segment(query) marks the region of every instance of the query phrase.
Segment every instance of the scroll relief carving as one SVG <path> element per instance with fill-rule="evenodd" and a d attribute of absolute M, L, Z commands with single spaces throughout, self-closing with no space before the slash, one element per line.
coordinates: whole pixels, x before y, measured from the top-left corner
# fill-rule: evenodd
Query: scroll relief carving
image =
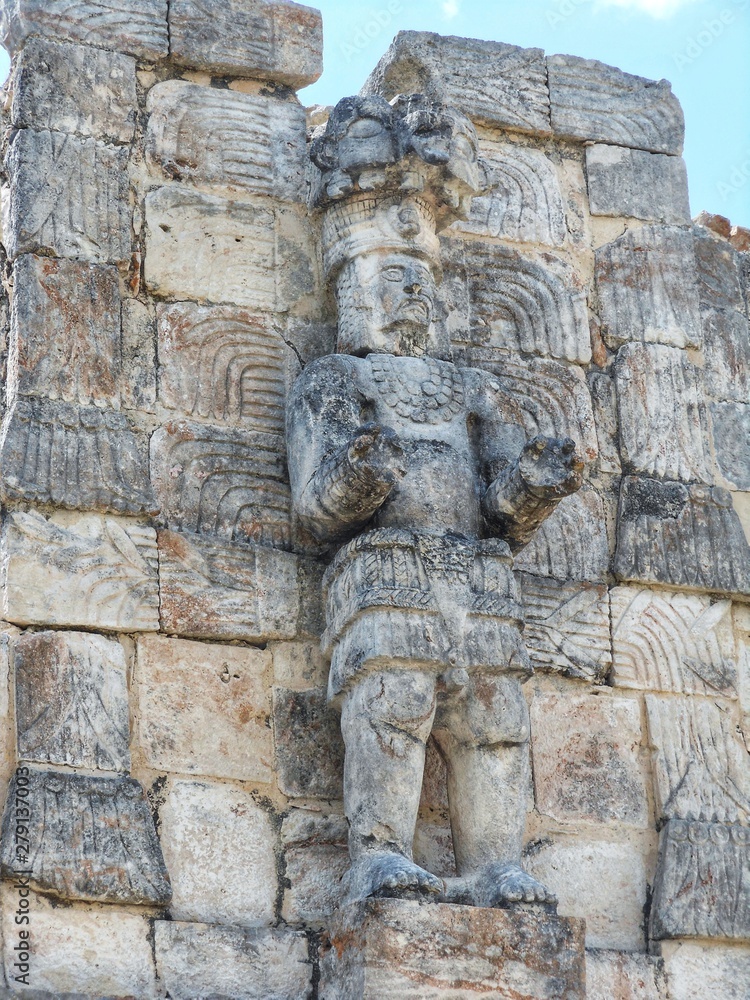
<path fill-rule="evenodd" d="M 523 406 L 507 407 L 518 374 L 501 381 L 493 372 L 454 364 L 441 352 L 433 318 L 441 272 L 437 232 L 469 215 L 472 198 L 488 187 L 473 126 L 461 114 L 420 97 L 353 97 L 341 101 L 313 141 L 311 156 L 319 171 L 312 201 L 323 213 L 324 266 L 338 302 L 338 351 L 305 367 L 288 402 L 287 425 L 292 499 L 300 520 L 324 542 L 342 544 L 324 578 L 328 621 L 323 643 L 331 660 L 329 696 L 341 709 L 345 754 L 344 794 L 352 865 L 345 881 L 350 902 L 373 896 L 415 897 L 493 906 L 525 901 L 553 906 L 555 896 L 520 868 L 520 855 L 529 780 L 529 719 L 520 684 L 532 669 L 521 636 L 523 610 L 513 571 L 513 554 L 523 548 L 562 499 L 580 489 L 584 464 L 573 438 L 528 434 Z M 457 877 L 443 881 L 414 863 L 412 851 L 428 736 L 432 733 L 446 760 Z"/>

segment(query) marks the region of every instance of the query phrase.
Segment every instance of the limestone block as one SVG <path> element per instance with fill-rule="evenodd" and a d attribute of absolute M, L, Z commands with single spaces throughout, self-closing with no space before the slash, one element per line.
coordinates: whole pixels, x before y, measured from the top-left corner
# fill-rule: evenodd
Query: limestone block
<path fill-rule="evenodd" d="M 585 364 L 592 359 L 585 290 L 573 269 L 562 261 L 546 256 L 544 265 L 522 255 L 512 248 L 478 242 L 453 241 L 444 243 L 446 274 L 441 291 L 449 316 L 449 329 L 454 341 L 497 347 L 515 353 L 534 354 Z"/>
<path fill-rule="evenodd" d="M 82 405 L 118 406 L 120 397 L 121 358 L 120 353 L 120 295 L 116 268 L 23 254 L 15 263 L 10 345 L 12 361 L 9 373 L 9 392 L 27 396 L 40 396 Z"/>
<path fill-rule="evenodd" d="M 146 139 L 147 154 L 152 165 L 169 179 L 184 180 L 300 202 L 306 198 L 305 113 L 299 102 L 202 86 L 181 80 L 170 80 L 156 85 L 149 92 L 147 106 L 150 115 Z"/>
<path fill-rule="evenodd" d="M 724 1000 L 747 1000 L 747 985 L 750 980 L 750 947 L 725 945 L 715 943 L 705 944 L 684 941 L 677 943 L 665 943 L 660 947 L 668 980 L 670 1000 L 693 1000 L 697 997 L 715 997 Z"/>
<path fill-rule="evenodd" d="M 151 437 L 151 462 L 152 478 L 164 521 L 171 527 L 201 534 L 216 535 L 226 539 L 283 548 L 290 547 L 291 498 L 285 470 L 285 448 L 283 436 L 256 430 L 243 430 L 217 427 L 184 420 L 168 422 Z"/>
<path fill-rule="evenodd" d="M 122 405 L 127 408 L 151 412 L 155 411 L 156 393 L 156 348 L 155 317 L 150 307 L 135 299 L 126 299 L 122 302 L 121 317 L 122 328 L 121 335 L 121 344 L 123 377 L 120 386 Z"/>
<path fill-rule="evenodd" d="M 523 147 L 513 143 L 487 143 L 482 143 L 482 154 L 490 169 L 491 177 L 491 188 L 489 192 L 472 200 L 471 213 L 468 221 L 455 223 L 452 229 L 487 237 L 497 237 L 518 242 L 539 243 L 555 247 L 565 245 L 567 234 L 565 210 L 559 179 L 554 165 L 541 150 Z"/>
<path fill-rule="evenodd" d="M 698 285 L 701 305 L 703 309 L 734 310 L 744 314 L 744 305 L 742 267 L 742 256 L 726 241 L 708 234 L 705 230 L 695 226 L 693 233 L 695 257 L 698 269 Z"/>
<path fill-rule="evenodd" d="M 278 550 L 241 544 L 182 532 L 160 531 L 158 537 L 161 592 L 161 618 L 163 631 L 188 637 L 228 640 L 237 639 L 254 642 L 294 638 L 297 630 L 299 598 L 295 555 Z"/>
<path fill-rule="evenodd" d="M 83 905 L 63 907 L 35 893 L 30 897 L 30 925 L 25 929 L 14 922 L 20 893 L 14 882 L 6 882 L 2 890 L 3 935 L 7 943 L 19 944 L 19 930 L 29 929 L 31 947 L 29 980 L 33 988 L 27 991 L 18 985 L 12 996 L 69 998 L 87 996 L 110 997 L 131 996 L 149 1000 L 158 996 L 150 938 L 152 932 L 148 918 L 113 906 Z M 5 972 L 8 982 L 15 984 L 14 978 L 20 971 L 12 966 L 18 956 L 11 946 L 5 949 Z"/>
<path fill-rule="evenodd" d="M 157 307 L 159 355 L 159 397 L 165 407 L 214 422 L 241 426 L 276 435 L 284 434 L 284 403 L 288 371 L 291 366 L 290 350 L 284 342 L 282 329 L 275 317 L 229 306 L 200 306 L 194 303 L 181 302 L 170 305 L 161 304 Z"/>
<path fill-rule="evenodd" d="M 413 900 L 372 900 L 340 910 L 331 927 L 331 946 L 321 966 L 321 1000 L 374 1000 L 388 996 L 402 1000 L 466 1000 L 474 996 L 497 1000 L 512 996 L 518 1000 L 582 1000 L 586 996 L 582 923 L 548 914 L 441 904 L 421 905 Z"/>
<path fill-rule="evenodd" d="M 2 465 L 1 495 L 5 502 L 19 500 L 81 510 L 93 510 L 122 514 L 155 513 L 158 508 L 149 479 L 145 436 L 134 431 L 125 413 L 36 398 L 19 397 L 6 414 L 0 432 L 0 461 Z"/>
<path fill-rule="evenodd" d="M 702 227 L 720 236 L 724 239 L 728 240 L 731 234 L 732 225 L 728 218 L 717 214 L 713 214 L 703 210 L 693 220 L 698 227 Z"/>
<path fill-rule="evenodd" d="M 745 402 L 750 398 L 750 322 L 742 313 L 732 310 L 727 311 L 710 309 L 703 312 L 703 332 L 705 368 L 704 373 L 706 387 L 715 400 Z"/>
<path fill-rule="evenodd" d="M 666 981 L 662 966 L 659 960 L 643 954 L 632 954 L 599 950 L 586 950 L 586 984 L 588 1000 L 667 1000 Z"/>
<path fill-rule="evenodd" d="M 557 136 L 622 146 L 659 153 L 681 154 L 684 140 L 684 116 L 679 102 L 672 92 L 670 83 L 665 80 L 657 82 L 629 74 L 600 62 L 567 55 L 555 55 L 547 58 L 552 128 Z"/>
<path fill-rule="evenodd" d="M 654 769 L 658 814 L 662 819 L 678 819 L 735 824 L 750 822 L 750 768 L 748 764 L 746 747 L 738 730 L 736 713 L 728 706 L 715 700 L 695 697 L 668 698 L 656 695 L 646 695 L 650 742 L 655 754 Z"/>
<path fill-rule="evenodd" d="M 553 577 L 558 580 L 571 580 L 597 582 L 606 580 L 609 564 L 609 552 L 604 505 L 598 493 L 585 484 L 578 493 L 565 498 L 539 529 L 529 544 L 520 551 L 515 560 L 516 570 L 542 577 Z"/>
<path fill-rule="evenodd" d="M 276 750 L 276 767 L 280 789 L 286 795 L 292 797 L 314 797 L 337 799 L 342 797 L 344 748 L 340 728 L 339 716 L 335 709 L 327 704 L 325 692 L 315 689 L 301 693 L 274 686 L 273 698 L 274 733 Z"/>
<path fill-rule="evenodd" d="M 260 807 L 250 793 L 236 786 L 215 783 L 173 779 L 165 803 L 160 812 L 162 842 L 173 885 L 172 915 L 174 919 L 243 926 L 273 922 L 277 885 L 274 827 L 272 817 Z"/>
<path fill-rule="evenodd" d="M 127 669 L 124 650 L 120 643 L 95 634 L 57 631 L 25 633 L 14 646 L 16 725 L 19 758 L 26 761 L 113 771 L 127 771 L 130 765 Z"/>
<path fill-rule="evenodd" d="M 709 938 L 713 937 L 746 940 L 750 937 L 750 829 L 744 826 L 715 823 L 690 822 L 673 819 L 662 829 L 660 856 L 654 891 L 650 935 L 654 939 L 693 937 Z"/>
<path fill-rule="evenodd" d="M 318 814 L 293 808 L 283 820 L 281 836 L 285 860 L 285 877 L 289 885 L 285 889 L 282 915 L 288 923 L 319 924 L 331 915 L 339 905 L 342 894 L 341 880 L 350 864 L 347 846 L 348 825 L 344 816 Z"/>
<path fill-rule="evenodd" d="M 62 39 L 125 52 L 149 61 L 166 56 L 168 51 L 167 0 L 128 0 L 127 4 L 111 0 L 4 0 L 0 14 L 0 42 L 14 55 L 30 35 L 37 35 L 58 40 Z"/>
<path fill-rule="evenodd" d="M 273 657 L 274 679 L 277 684 L 290 690 L 307 690 L 315 687 L 324 688 L 327 682 L 328 664 L 321 653 L 319 641 L 274 643 L 271 647 Z"/>
<path fill-rule="evenodd" d="M 636 700 L 608 697 L 597 694 L 576 695 L 565 693 L 537 693 L 531 702 L 532 749 L 536 806 L 540 812 L 562 822 L 616 822 L 641 827 L 649 826 L 648 796 L 639 751 L 641 742 L 640 705 Z"/>
<path fill-rule="evenodd" d="M 320 11 L 284 0 L 172 0 L 169 11 L 170 55 L 179 64 L 206 70 L 215 76 L 228 75 L 271 81 L 298 89 L 316 81 L 322 73 L 322 23 Z"/>
<path fill-rule="evenodd" d="M 75 773 L 18 769 L 11 782 L 2 822 L 1 873 L 3 878 L 11 878 L 20 866 L 28 869 L 32 886 L 55 897 L 132 904 L 166 905 L 171 899 L 171 886 L 145 793 L 137 781 L 126 777 L 92 777 Z M 16 812 L 19 803 L 28 807 L 28 852 L 21 866 L 16 839 Z"/>
<path fill-rule="evenodd" d="M 624 951 L 643 951 L 645 947 L 644 909 L 649 893 L 650 861 L 648 848 L 637 839 L 632 843 L 619 843 L 580 837 L 575 839 L 557 837 L 552 840 L 545 838 L 534 845 L 523 862 L 527 870 L 558 895 L 560 912 L 586 920 L 586 947 Z"/>
<path fill-rule="evenodd" d="M 54 515 L 48 520 L 37 512 L 6 514 L 2 547 L 3 571 L 3 618 L 18 624 L 41 624 L 69 627 L 80 627 L 120 632 L 155 631 L 159 630 L 156 533 L 152 529 L 129 521 L 92 515 Z"/>
<path fill-rule="evenodd" d="M 197 997 L 231 997 L 235 1000 L 307 1000 L 311 995 L 311 966 L 308 956 L 307 940 L 304 933 L 280 929 L 254 929 L 159 920 L 155 922 L 155 953 L 160 982 L 174 1000 L 193 1000 Z"/>
<path fill-rule="evenodd" d="M 684 230 L 670 227 L 645 226 L 636 230 L 630 230 L 613 242 L 598 248 L 595 257 L 595 275 L 605 342 L 614 350 L 622 345 L 635 341 L 660 343 L 675 347 L 701 347 L 702 337 L 699 297 L 692 235 Z"/>
<path fill-rule="evenodd" d="M 608 374 L 592 371 L 587 379 L 591 396 L 594 419 L 597 434 L 599 467 L 601 472 L 617 475 L 622 471 L 618 447 L 619 437 L 615 380 Z"/>
<path fill-rule="evenodd" d="M 658 344 L 633 343 L 620 348 L 615 363 L 615 376 L 617 391 L 621 454 L 624 470 L 675 481 L 711 483 L 714 479 L 710 450 L 708 420 L 701 370 L 690 363 L 683 350 Z"/>
<path fill-rule="evenodd" d="M 104 145 L 91 138 L 82 139 L 57 132 L 22 129 L 15 135 L 5 161 L 10 183 L 10 195 L 7 217 L 4 223 L 4 238 L 9 257 L 14 258 L 23 252 L 38 252 L 64 258 L 77 258 L 96 263 L 122 262 L 130 259 L 132 246 L 130 192 L 127 171 L 128 149 Z"/>
<path fill-rule="evenodd" d="M 614 569 L 619 580 L 648 583 L 661 583 L 693 590 L 742 595 L 750 592 L 750 552 L 739 518 L 733 508 L 731 496 L 726 490 L 659 481 L 641 477 L 625 477 L 622 482 L 617 547 Z"/>
<path fill-rule="evenodd" d="M 732 624 L 731 601 L 715 601 L 705 596 L 627 587 L 616 587 L 611 592 L 613 667 L 613 683 L 618 687 L 688 694 L 717 695 L 736 699 L 738 694 L 737 649 Z"/>
<path fill-rule="evenodd" d="M 613 145 L 598 144 L 586 148 L 586 167 L 591 215 L 597 216 L 628 217 L 676 225 L 690 223 L 690 210 L 687 171 L 684 160 L 676 157 Z"/>
<path fill-rule="evenodd" d="M 270 654 L 262 650 L 148 636 L 139 639 L 137 645 L 136 689 L 138 702 L 137 737 L 147 765 L 157 770 L 263 782 L 271 782 L 273 749 L 270 725 L 270 697 L 264 680 L 272 662 Z"/>
<path fill-rule="evenodd" d="M 538 671 L 550 671 L 600 684 L 606 679 L 611 663 L 608 589 L 605 584 L 565 583 L 552 579 L 519 574 L 526 617 L 524 640 L 534 669 Z"/>
<path fill-rule="evenodd" d="M 84 46 L 31 37 L 19 55 L 13 86 L 11 121 L 14 126 L 46 129 L 89 136 L 106 141 L 128 143 L 134 136 L 137 101 L 135 60 L 129 56 Z"/>
<path fill-rule="evenodd" d="M 549 101 L 543 50 L 527 49 L 501 43 L 440 35 L 427 32 L 400 31 L 366 82 L 360 93 L 377 93 L 390 100 L 398 94 L 422 93 L 429 98 L 458 108 L 475 122 L 527 132 L 550 134 Z"/>
<path fill-rule="evenodd" d="M 718 465 L 723 477 L 739 490 L 750 491 L 750 405 L 738 403 L 718 403 L 712 405 L 711 410 L 714 443 Z"/>

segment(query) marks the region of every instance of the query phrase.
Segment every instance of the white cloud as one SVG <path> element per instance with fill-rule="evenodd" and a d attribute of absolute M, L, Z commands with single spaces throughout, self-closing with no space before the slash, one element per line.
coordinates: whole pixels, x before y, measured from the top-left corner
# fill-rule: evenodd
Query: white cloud
<path fill-rule="evenodd" d="M 632 9 L 649 14 L 655 18 L 662 19 L 669 18 L 685 7 L 697 1 L 695 0 L 597 0 L 597 6 L 614 6 Z"/>
<path fill-rule="evenodd" d="M 442 5 L 442 9 L 443 15 L 447 20 L 451 20 L 459 14 L 459 0 L 443 0 Z"/>

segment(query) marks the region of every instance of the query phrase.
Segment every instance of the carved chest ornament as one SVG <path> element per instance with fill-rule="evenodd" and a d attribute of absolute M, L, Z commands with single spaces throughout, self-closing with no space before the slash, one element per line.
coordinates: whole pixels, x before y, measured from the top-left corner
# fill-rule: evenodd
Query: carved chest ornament
<path fill-rule="evenodd" d="M 464 407 L 464 382 L 462 372 L 451 364 L 427 357 L 420 359 L 405 370 L 404 359 L 395 359 L 389 355 L 371 355 L 369 359 L 374 380 L 380 389 L 381 399 L 401 417 L 419 423 L 436 424 L 449 422 L 461 413 Z M 414 377 L 417 365 L 427 373 L 421 380 Z"/>

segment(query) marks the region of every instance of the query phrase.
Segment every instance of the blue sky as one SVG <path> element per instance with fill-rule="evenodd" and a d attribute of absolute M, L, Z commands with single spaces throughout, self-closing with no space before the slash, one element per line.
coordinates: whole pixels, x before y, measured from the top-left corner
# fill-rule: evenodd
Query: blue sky
<path fill-rule="evenodd" d="M 693 215 L 703 209 L 729 216 L 733 223 L 750 227 L 750 0 L 372 0 L 367 4 L 341 0 L 318 0 L 324 21 L 326 71 L 317 83 L 299 93 L 303 103 L 333 104 L 341 97 L 356 92 L 397 31 L 407 29 L 483 38 L 597 59 L 649 78 L 670 80 L 686 114 L 686 151 Z"/>

